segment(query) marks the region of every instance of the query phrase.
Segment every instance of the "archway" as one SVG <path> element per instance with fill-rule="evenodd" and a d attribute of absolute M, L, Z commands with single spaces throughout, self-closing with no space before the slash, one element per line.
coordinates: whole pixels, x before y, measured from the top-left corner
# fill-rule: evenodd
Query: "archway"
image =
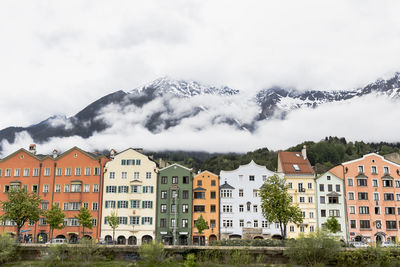
<path fill-rule="evenodd" d="M 137 245 L 137 238 L 134 236 L 130 236 L 128 239 L 128 245 Z"/>
<path fill-rule="evenodd" d="M 252 239 L 259 240 L 265 239 L 261 236 L 256 236 Z"/>
<path fill-rule="evenodd" d="M 117 244 L 121 245 L 125 245 L 126 243 L 126 238 L 123 236 L 118 236 L 117 240 Z"/>
<path fill-rule="evenodd" d="M 188 239 L 187 235 L 180 235 L 179 238 L 179 245 L 188 245 Z"/>
<path fill-rule="evenodd" d="M 162 239 L 162 243 L 165 245 L 172 245 L 173 243 L 173 237 L 171 236 L 163 236 Z"/>
<path fill-rule="evenodd" d="M 104 239 L 106 242 L 107 243 L 113 242 L 112 241 L 112 236 L 108 235 L 106 235 Z"/>
<path fill-rule="evenodd" d="M 229 239 L 241 239 L 241 235 L 231 235 L 230 234 Z"/>
<path fill-rule="evenodd" d="M 78 236 L 76 234 L 72 233 L 73 234 L 69 234 L 69 243 L 72 244 L 76 244 L 78 241 Z"/>
<path fill-rule="evenodd" d="M 67 238 L 63 235 L 58 235 L 57 234 L 56 239 L 65 239 Z"/>
<path fill-rule="evenodd" d="M 271 238 L 275 240 L 282 240 L 282 236 L 280 235 L 273 235 Z"/>
<path fill-rule="evenodd" d="M 355 242 L 361 242 L 362 240 L 362 236 L 359 235 L 355 237 Z"/>
<path fill-rule="evenodd" d="M 38 244 L 39 243 L 46 243 L 48 241 L 48 237 L 47 233 L 42 233 L 44 232 L 40 233 L 37 235 Z"/>
<path fill-rule="evenodd" d="M 142 237 L 142 244 L 147 243 L 151 243 L 153 239 L 150 235 L 146 235 Z"/>
<path fill-rule="evenodd" d="M 216 241 L 217 240 L 217 236 L 215 235 L 210 235 L 209 238 L 209 242 L 212 241 Z"/>

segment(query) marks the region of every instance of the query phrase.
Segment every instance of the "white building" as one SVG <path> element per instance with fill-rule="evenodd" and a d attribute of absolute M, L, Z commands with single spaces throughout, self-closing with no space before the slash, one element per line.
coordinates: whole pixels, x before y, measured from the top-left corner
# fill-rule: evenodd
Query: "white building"
<path fill-rule="evenodd" d="M 115 231 L 115 239 L 118 244 L 122 244 L 139 245 L 144 242 L 148 242 L 155 239 L 156 213 L 156 206 L 157 168 L 156 163 L 137 150 L 130 148 L 117 154 L 112 150 L 110 156 L 114 158 L 106 164 L 104 177 L 103 194 L 102 215 L 101 238 L 112 241 L 113 231 L 107 222 L 106 217 L 111 215 L 112 210 L 116 212 L 119 219 L 119 225 Z"/>
<path fill-rule="evenodd" d="M 262 215 L 261 203 L 261 199 L 259 195 L 259 191 L 267 178 L 276 174 L 265 167 L 257 164 L 253 160 L 249 164 L 240 166 L 238 169 L 231 171 L 220 171 L 220 223 L 221 239 L 248 238 L 256 239 L 267 238 L 280 238 L 281 234 L 280 230 L 275 223 L 269 224 Z"/>

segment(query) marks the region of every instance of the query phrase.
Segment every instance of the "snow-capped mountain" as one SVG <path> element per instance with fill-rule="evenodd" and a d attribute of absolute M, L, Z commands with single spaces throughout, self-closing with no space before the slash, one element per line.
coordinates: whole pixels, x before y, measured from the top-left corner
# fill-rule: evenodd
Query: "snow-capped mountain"
<path fill-rule="evenodd" d="M 68 118 L 62 115 L 53 116 L 37 124 L 26 127 L 10 127 L 0 131 L 0 142 L 6 140 L 10 143 L 14 142 L 17 133 L 26 131 L 36 143 L 45 142 L 53 137 L 64 137 L 77 136 L 88 138 L 94 134 L 112 130 L 115 124 L 122 123 L 128 126 L 139 126 L 147 131 L 158 134 L 176 127 L 182 127 L 182 131 L 199 131 L 203 129 L 223 125 L 241 130 L 255 131 L 258 121 L 266 119 L 284 119 L 288 112 L 306 107 L 313 108 L 333 102 L 347 101 L 369 95 L 383 95 L 391 99 L 400 100 L 400 73 L 396 73 L 391 79 L 385 80 L 381 79 L 355 90 L 331 91 L 320 91 L 314 90 L 302 91 L 277 87 L 261 90 L 252 97 L 245 96 L 238 91 L 225 86 L 219 87 L 204 85 L 194 81 L 175 80 L 164 77 L 145 85 L 126 92 L 121 90 L 105 96 L 92 103 L 72 117 Z"/>

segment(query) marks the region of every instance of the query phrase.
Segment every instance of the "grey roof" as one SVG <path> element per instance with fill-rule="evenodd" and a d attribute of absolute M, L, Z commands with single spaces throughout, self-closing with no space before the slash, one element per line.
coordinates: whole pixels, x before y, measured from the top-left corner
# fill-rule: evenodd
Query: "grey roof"
<path fill-rule="evenodd" d="M 219 187 L 221 188 L 219 189 L 236 189 L 230 185 L 225 181 L 225 183 Z"/>

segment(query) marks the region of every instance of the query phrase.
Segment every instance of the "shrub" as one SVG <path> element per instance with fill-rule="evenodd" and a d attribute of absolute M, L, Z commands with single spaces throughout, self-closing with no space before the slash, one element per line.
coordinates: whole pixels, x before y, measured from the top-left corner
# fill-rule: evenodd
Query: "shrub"
<path fill-rule="evenodd" d="M 249 246 L 262 247 L 266 246 L 271 247 L 275 247 L 284 246 L 285 242 L 281 240 L 267 239 L 262 239 L 258 240 L 250 239 L 234 239 L 232 240 L 223 240 L 211 241 L 210 244 L 212 246 Z"/>
<path fill-rule="evenodd" d="M 83 262 L 90 262 L 97 261 L 103 259 L 105 259 L 105 257 L 101 255 L 100 247 L 96 244 L 94 240 L 93 240 L 82 238 L 79 244 L 78 245 L 70 246 L 69 249 L 69 257 L 72 261 Z"/>
<path fill-rule="evenodd" d="M 252 263 L 252 258 L 250 254 L 247 250 L 236 250 L 238 249 L 234 250 L 230 253 L 230 264 L 234 266 L 248 264 Z"/>
<path fill-rule="evenodd" d="M 188 254 L 185 262 L 184 263 L 184 267 L 196 267 L 198 266 L 195 261 L 195 255 L 193 254 Z"/>
<path fill-rule="evenodd" d="M 400 266 L 400 258 L 398 249 L 382 248 L 379 247 L 377 248 L 370 247 L 365 249 L 357 249 L 345 251 L 340 252 L 337 257 L 337 262 L 339 266 L 383 266 L 381 267 L 390 266 Z"/>
<path fill-rule="evenodd" d="M 18 260 L 18 246 L 15 240 L 7 233 L 2 233 L 0 236 L 0 265 L 3 263 L 13 260 L 13 261 Z"/>
<path fill-rule="evenodd" d="M 157 264 L 160 264 L 164 262 L 166 258 L 166 253 L 165 253 L 163 244 L 159 243 L 153 241 L 152 243 L 146 243 L 141 245 L 139 249 L 140 260 L 139 263 L 140 266 L 157 266 Z"/>
<path fill-rule="evenodd" d="M 48 248 L 45 254 L 44 259 L 47 265 L 52 266 L 63 265 L 64 261 L 68 260 L 69 250 L 68 246 L 66 244 L 62 244 L 60 245 L 53 245 Z"/>
<path fill-rule="evenodd" d="M 335 260 L 341 248 L 340 241 L 331 236 L 325 231 L 319 231 L 315 233 L 311 233 L 307 236 L 301 236 L 297 239 L 288 241 L 288 249 L 284 253 L 284 255 L 288 256 L 291 262 L 302 265 L 311 266 L 318 264 L 327 264 Z"/>

